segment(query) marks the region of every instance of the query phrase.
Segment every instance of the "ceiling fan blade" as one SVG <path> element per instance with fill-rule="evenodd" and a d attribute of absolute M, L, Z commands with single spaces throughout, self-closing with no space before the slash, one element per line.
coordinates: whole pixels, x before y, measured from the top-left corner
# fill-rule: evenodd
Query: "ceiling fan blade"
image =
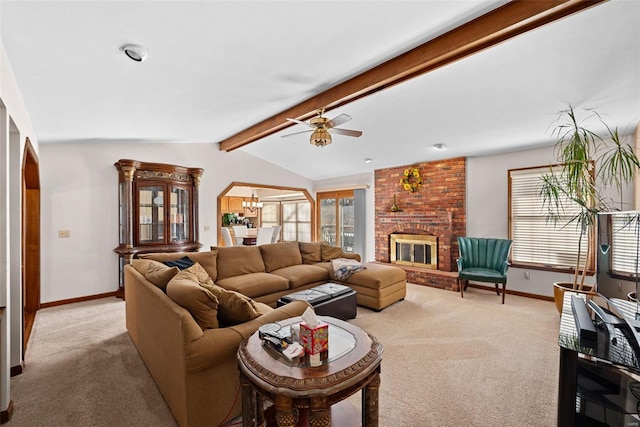
<path fill-rule="evenodd" d="M 280 136 L 283 137 L 287 137 L 295 135 L 297 135 L 305 133 L 310 133 L 314 131 L 310 129 L 308 130 L 307 130 L 291 133 L 284 135 Z"/>
<path fill-rule="evenodd" d="M 353 119 L 348 115 L 346 114 L 341 114 L 328 121 L 325 126 L 328 128 L 333 128 L 349 121 Z"/>
<path fill-rule="evenodd" d="M 339 134 L 354 137 L 358 137 L 362 135 L 362 131 L 352 130 L 348 129 L 332 128 L 331 133 Z"/>
<path fill-rule="evenodd" d="M 305 125 L 310 127 L 314 127 L 314 126 L 308 123 L 297 119 L 287 118 L 286 119 L 286 120 L 294 122 L 300 124 Z"/>

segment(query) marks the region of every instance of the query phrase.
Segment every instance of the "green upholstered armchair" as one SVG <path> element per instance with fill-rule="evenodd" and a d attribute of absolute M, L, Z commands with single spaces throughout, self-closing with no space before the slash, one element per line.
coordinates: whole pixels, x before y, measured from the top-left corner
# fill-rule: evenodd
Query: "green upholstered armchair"
<path fill-rule="evenodd" d="M 458 284 L 462 297 L 469 280 L 493 283 L 495 284 L 496 292 L 499 295 L 498 283 L 502 283 L 502 304 L 504 304 L 506 283 L 507 281 L 508 257 L 512 242 L 512 240 L 505 239 L 485 238 L 458 237 L 459 251 L 459 258 L 457 259 L 458 271 Z"/>

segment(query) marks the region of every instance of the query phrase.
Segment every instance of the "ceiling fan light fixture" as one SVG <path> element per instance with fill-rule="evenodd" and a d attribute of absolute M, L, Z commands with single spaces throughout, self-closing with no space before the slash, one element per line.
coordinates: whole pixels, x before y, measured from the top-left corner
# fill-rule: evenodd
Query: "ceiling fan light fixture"
<path fill-rule="evenodd" d="M 319 127 L 314 130 L 312 134 L 310 139 L 310 143 L 318 147 L 323 147 L 329 144 L 331 144 L 332 140 L 330 133 L 323 127 Z"/>
<path fill-rule="evenodd" d="M 144 61 L 147 57 L 148 53 L 145 47 L 140 45 L 134 44 L 125 44 L 119 47 L 120 51 L 124 53 L 127 57 L 136 62 L 140 62 Z"/>

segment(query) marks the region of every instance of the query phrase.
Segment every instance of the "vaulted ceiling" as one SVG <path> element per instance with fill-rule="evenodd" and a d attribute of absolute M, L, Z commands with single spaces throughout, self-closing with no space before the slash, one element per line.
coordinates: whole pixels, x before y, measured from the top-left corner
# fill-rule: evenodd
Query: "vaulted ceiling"
<path fill-rule="evenodd" d="M 595 108 L 624 133 L 632 133 L 640 119 L 640 2 L 630 0 L 549 2 L 463 1 L 120 1 L 0 1 L 0 36 L 41 144 L 64 142 L 155 141 L 188 143 L 215 142 L 228 149 L 236 148 L 315 180 L 364 173 L 375 169 L 460 156 L 476 156 L 552 144 L 551 127 L 558 111 L 571 104 L 581 109 Z M 287 117 L 307 119 L 315 108 L 328 107 L 327 117 L 348 114 L 353 119 L 339 127 L 364 131 L 359 139 L 334 134 L 332 145 L 322 148 L 310 145 L 308 133 L 282 139 L 283 134 L 305 130 L 303 124 L 282 128 Z M 412 76 L 398 84 L 367 71 L 417 47 L 413 61 L 435 55 L 433 42 L 452 33 L 461 35 L 437 46 L 456 61 L 407 65 L 403 72 Z M 495 27 L 504 20 L 514 19 L 521 30 L 501 39 L 504 33 L 494 28 L 491 44 L 459 29 L 504 10 L 523 10 L 535 6 L 550 9 L 527 20 L 509 13 L 489 24 Z M 150 54 L 144 62 L 133 62 L 118 50 L 123 43 L 143 44 Z M 470 50 L 459 56 L 452 46 L 458 41 Z M 574 12 L 556 20 L 557 10 Z M 446 150 L 435 150 L 434 144 L 446 144 Z"/>

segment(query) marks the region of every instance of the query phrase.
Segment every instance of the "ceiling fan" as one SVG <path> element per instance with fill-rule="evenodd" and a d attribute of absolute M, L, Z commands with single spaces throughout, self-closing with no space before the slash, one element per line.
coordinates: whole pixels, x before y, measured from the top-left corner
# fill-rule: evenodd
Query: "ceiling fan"
<path fill-rule="evenodd" d="M 318 110 L 318 116 L 310 119 L 308 123 L 297 119 L 287 118 L 287 120 L 310 127 L 312 129 L 299 132 L 296 132 L 281 136 L 284 137 L 288 137 L 294 135 L 311 132 L 310 143 L 318 147 L 323 147 L 331 143 L 332 141 L 331 133 L 339 134 L 354 137 L 358 137 L 362 135 L 361 131 L 337 128 L 336 126 L 338 126 L 351 120 L 350 116 L 346 114 L 341 114 L 331 120 L 323 116 L 324 112 L 324 108 Z"/>

